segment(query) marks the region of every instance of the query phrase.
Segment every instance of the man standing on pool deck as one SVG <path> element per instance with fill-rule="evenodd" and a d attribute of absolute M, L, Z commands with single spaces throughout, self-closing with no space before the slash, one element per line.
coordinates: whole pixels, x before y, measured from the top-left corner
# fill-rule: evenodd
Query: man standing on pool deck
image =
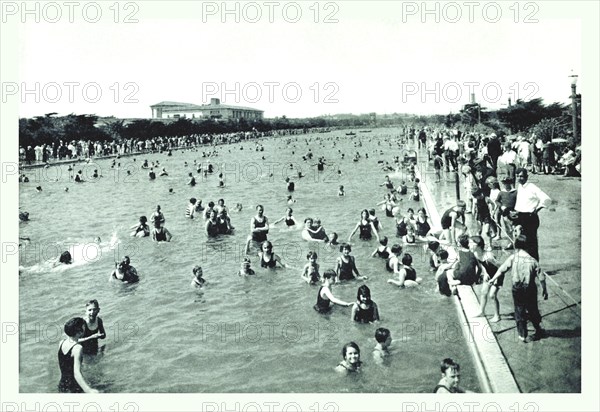
<path fill-rule="evenodd" d="M 514 254 L 508 257 L 504 263 L 499 267 L 496 274 L 488 283 L 493 283 L 503 274 L 510 270 L 512 277 L 512 291 L 514 303 L 514 313 L 519 339 L 526 343 L 532 340 L 537 340 L 543 337 L 545 332 L 541 324 L 542 318 L 539 312 L 536 279 L 537 276 L 542 287 L 542 295 L 545 300 L 548 298 L 544 273 L 540 270 L 539 263 L 525 249 L 527 244 L 527 240 L 525 236 L 521 235 L 514 241 L 515 249 Z M 527 320 L 531 321 L 536 331 L 535 334 L 528 339 Z"/>
<path fill-rule="evenodd" d="M 514 210 L 518 213 L 514 223 L 523 227 L 524 234 L 527 238 L 527 242 L 525 249 L 533 258 L 539 261 L 538 244 L 537 231 L 540 223 L 538 214 L 539 210 L 547 206 L 551 200 L 548 195 L 532 183 L 527 182 L 528 178 L 528 171 L 524 168 L 520 168 L 515 171 L 518 182 L 516 202 Z"/>

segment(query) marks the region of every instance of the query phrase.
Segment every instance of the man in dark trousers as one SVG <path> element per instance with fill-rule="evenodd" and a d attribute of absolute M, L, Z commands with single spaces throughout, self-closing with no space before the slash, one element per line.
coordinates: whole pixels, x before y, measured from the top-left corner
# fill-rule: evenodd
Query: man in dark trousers
<path fill-rule="evenodd" d="M 502 153 L 502 149 L 501 144 L 499 140 L 496 135 L 497 134 L 492 133 L 489 140 L 487 144 L 487 152 L 492 164 L 495 173 L 497 173 L 497 163 L 498 159 Z"/>
<path fill-rule="evenodd" d="M 517 194 L 515 208 L 517 215 L 514 224 L 522 226 L 523 232 L 527 239 L 526 251 L 539 262 L 537 230 L 540 223 L 538 214 L 540 210 L 548 205 L 551 201 L 550 197 L 533 183 L 528 182 L 528 171 L 524 168 L 520 168 L 516 170 L 517 183 Z"/>
<path fill-rule="evenodd" d="M 512 279 L 512 291 L 514 303 L 514 315 L 520 340 L 526 343 L 531 341 L 540 339 L 544 337 L 545 332 L 541 324 L 542 320 L 538 307 L 538 292 L 536 282 L 536 277 L 539 281 L 542 288 L 542 295 L 545 301 L 548 297 L 544 273 L 540 269 L 538 261 L 531 256 L 525 249 L 528 240 L 522 235 L 515 240 L 515 253 L 509 256 L 506 260 L 498 269 L 493 278 L 488 281 L 493 284 L 501 275 L 510 271 Z M 528 337 L 527 322 L 528 320 L 532 322 L 536 332 L 533 336 Z"/>

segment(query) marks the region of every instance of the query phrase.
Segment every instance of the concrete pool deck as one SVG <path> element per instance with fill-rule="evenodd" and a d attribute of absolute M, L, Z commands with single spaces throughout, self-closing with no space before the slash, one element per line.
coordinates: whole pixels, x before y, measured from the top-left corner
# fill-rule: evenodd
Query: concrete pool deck
<path fill-rule="evenodd" d="M 460 287 L 459 294 L 456 298 L 459 317 L 464 324 L 463 331 L 472 351 L 475 363 L 480 365 L 478 372 L 484 390 L 505 393 L 523 392 L 528 393 L 581 393 L 581 179 L 550 175 L 531 175 L 529 179 L 547 193 L 553 199 L 551 207 L 541 212 L 541 224 L 538 232 L 541 267 L 547 274 L 547 284 L 549 298 L 546 302 L 539 296 L 539 305 L 547 335 L 544 339 L 528 343 L 521 342 L 517 337 L 509 278 L 498 294 L 502 320 L 497 323 L 489 323 L 492 301 L 487 306 L 488 318 L 475 316 L 479 309 L 479 287 Z M 427 161 L 427 153 L 420 151 L 418 164 L 424 189 L 423 198 L 429 213 L 432 227 L 439 226 L 439 213 L 455 205 L 456 201 L 454 177 L 450 174 L 448 180 L 436 183 L 432 166 Z M 501 263 L 511 252 L 496 247 L 493 252 Z M 474 229 L 471 215 L 467 215 L 467 227 Z M 461 181 L 460 194 L 463 199 L 465 195 Z"/>

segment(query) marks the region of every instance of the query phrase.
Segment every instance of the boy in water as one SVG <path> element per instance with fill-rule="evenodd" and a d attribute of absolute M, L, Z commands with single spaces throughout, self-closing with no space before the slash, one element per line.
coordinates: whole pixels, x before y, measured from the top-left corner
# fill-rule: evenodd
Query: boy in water
<path fill-rule="evenodd" d="M 242 262 L 240 271 L 238 273 L 239 276 L 250 276 L 255 275 L 255 271 L 251 268 L 251 262 L 249 258 L 244 258 Z"/>
<path fill-rule="evenodd" d="M 459 387 L 460 377 L 460 368 L 459 364 L 454 362 L 451 358 L 447 358 L 442 361 L 441 365 L 441 369 L 442 377 L 438 384 L 434 389 L 434 393 L 466 393 L 463 389 Z"/>
<path fill-rule="evenodd" d="M 193 269 L 193 273 L 194 277 L 192 280 L 191 285 L 193 287 L 199 288 L 203 286 L 206 282 L 206 281 L 203 277 L 203 271 L 201 267 L 201 266 L 196 265 Z"/>
<path fill-rule="evenodd" d="M 390 357 L 389 346 L 391 345 L 392 339 L 389 329 L 385 328 L 378 328 L 375 333 L 375 339 L 377 343 L 373 351 L 373 357 L 374 361 L 378 364 L 382 364 L 386 358 Z"/>

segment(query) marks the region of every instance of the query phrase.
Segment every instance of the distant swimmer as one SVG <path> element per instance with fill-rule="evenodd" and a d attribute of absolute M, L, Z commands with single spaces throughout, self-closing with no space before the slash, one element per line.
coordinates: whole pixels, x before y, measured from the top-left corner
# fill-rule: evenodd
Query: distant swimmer
<path fill-rule="evenodd" d="M 187 185 L 189 185 L 193 187 L 196 185 L 196 181 L 194 176 L 193 176 L 192 172 L 189 172 L 188 177 L 189 175 L 189 181 L 188 179 Z"/>
<path fill-rule="evenodd" d="M 293 209 L 291 208 L 287 208 L 286 211 L 286 215 L 285 215 L 279 219 L 273 222 L 273 224 L 276 224 L 280 222 L 285 221 L 286 226 L 288 227 L 295 226 L 297 223 L 295 219 L 292 215 L 293 213 Z"/>
<path fill-rule="evenodd" d="M 159 176 L 168 176 L 168 174 L 165 168 L 162 168 L 161 173 L 160 171 Z"/>
<path fill-rule="evenodd" d="M 345 192 L 344 187 L 343 185 L 340 185 L 338 191 L 338 196 L 345 196 Z"/>
<path fill-rule="evenodd" d="M 36 190 L 38 193 L 41 192 L 42 192 L 42 187 L 40 186 L 38 186 L 37 185 Z"/>
<path fill-rule="evenodd" d="M 203 277 L 203 271 L 201 266 L 195 265 L 192 271 L 194 276 L 192 280 L 191 285 L 193 287 L 199 288 L 205 285 L 206 281 Z"/>
<path fill-rule="evenodd" d="M 124 283 L 135 283 L 139 281 L 139 277 L 137 271 L 134 267 L 130 265 L 130 259 L 128 256 L 124 256 L 121 262 L 115 264 L 115 269 L 111 273 L 109 280 L 116 280 L 120 281 Z"/>
<path fill-rule="evenodd" d="M 138 224 L 132 226 L 133 231 L 131 234 L 132 237 L 145 237 L 150 235 L 150 228 L 148 224 L 147 225 L 147 220 L 146 216 L 140 216 Z"/>
<path fill-rule="evenodd" d="M 82 170 L 79 170 L 75 176 L 74 182 L 80 183 L 84 182 L 83 178 L 83 174 Z"/>
<path fill-rule="evenodd" d="M 157 204 L 155 212 L 151 215 L 151 222 L 154 224 L 159 223 L 159 225 L 163 225 L 165 223 L 165 219 L 163 214 L 161 211 L 161 206 Z"/>
<path fill-rule="evenodd" d="M 251 276 L 255 275 L 255 271 L 251 268 L 251 262 L 249 258 L 244 258 L 241 264 L 241 267 L 237 274 L 240 276 Z"/>

